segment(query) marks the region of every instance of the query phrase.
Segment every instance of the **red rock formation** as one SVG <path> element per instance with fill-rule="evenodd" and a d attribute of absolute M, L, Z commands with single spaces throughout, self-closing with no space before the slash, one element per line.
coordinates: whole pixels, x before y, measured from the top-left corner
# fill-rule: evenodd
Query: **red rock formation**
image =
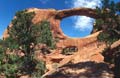
<path fill-rule="evenodd" d="M 73 9 L 59 10 L 56 15 L 56 18 L 61 19 L 65 18 L 70 16 L 79 15 L 87 16 L 93 18 L 98 18 L 100 17 L 96 14 L 96 10 L 88 8 L 73 8 Z"/>
<path fill-rule="evenodd" d="M 35 15 L 32 21 L 34 24 L 38 23 L 44 20 L 48 20 L 49 21 L 51 26 L 51 30 L 55 38 L 56 37 L 57 37 L 61 39 L 67 38 L 67 36 L 65 36 L 65 35 L 62 31 L 60 27 L 60 22 L 62 18 L 63 20 L 63 18 L 75 15 L 83 15 L 88 16 L 94 18 L 98 18 L 98 16 L 96 14 L 95 10 L 87 8 L 79 8 L 64 10 L 58 10 L 58 11 L 54 9 L 43 9 L 32 8 L 28 9 L 28 12 L 35 12 Z M 6 30 L 3 35 L 3 38 L 7 38 L 9 35 L 8 36 L 8 31 Z M 8 27 L 11 27 L 11 23 L 10 26 Z"/>
<path fill-rule="evenodd" d="M 33 23 L 35 24 L 39 23 L 44 20 L 48 20 L 50 23 L 51 30 L 54 37 L 56 38 L 56 37 L 60 39 L 58 43 L 56 44 L 57 48 L 57 49 L 61 50 L 66 47 L 69 46 L 75 46 L 79 49 L 78 52 L 82 50 L 84 46 L 85 47 L 87 46 L 90 47 L 94 47 L 99 46 L 97 39 L 97 34 L 98 36 L 99 32 L 95 34 L 89 36 L 85 38 L 70 38 L 65 35 L 62 31 L 60 27 L 60 21 L 66 17 L 72 16 L 75 15 L 81 15 L 88 16 L 94 18 L 100 18 L 96 15 L 96 11 L 92 9 L 86 8 L 79 8 L 64 10 L 58 10 L 58 11 L 54 9 L 43 9 L 32 8 L 28 9 L 28 12 L 35 12 L 35 15 L 33 19 L 32 20 Z M 9 36 L 8 31 L 9 30 L 5 30 L 4 35 L 3 33 L 3 38 L 7 38 Z M 12 24 L 10 24 L 9 27 L 12 27 Z M 88 45 L 92 45 L 93 46 L 88 46 Z"/>
<path fill-rule="evenodd" d="M 49 55 L 44 56 L 46 57 L 41 57 L 41 56 L 37 58 L 44 59 L 42 60 L 46 61 L 46 65 L 48 68 L 48 70 L 52 70 L 52 63 L 56 62 L 51 60 L 57 60 L 55 59 L 59 60 L 60 59 L 58 67 L 62 66 L 67 63 L 71 61 L 74 63 L 76 63 L 86 61 L 90 61 L 101 62 L 105 59 L 104 58 L 101 54 L 102 50 L 105 50 L 103 49 L 107 47 L 106 46 L 105 43 L 102 43 L 97 40 L 97 37 L 100 32 L 95 33 L 87 37 L 83 38 L 70 38 L 65 35 L 62 31 L 60 27 L 60 24 L 61 20 L 67 17 L 75 15 L 82 15 L 94 18 L 98 18 L 100 17 L 96 15 L 95 10 L 87 8 L 80 8 L 65 10 L 57 10 L 59 11 L 52 9 L 42 9 L 32 8 L 27 10 L 29 11 L 27 12 L 35 12 L 35 15 L 33 19 L 32 20 L 33 23 L 36 24 L 44 20 L 48 20 L 50 23 L 51 30 L 53 35 L 55 38 L 59 38 L 59 42 L 56 43 L 56 45 L 57 49 L 56 48 L 55 53 L 56 51 L 58 52 L 54 54 L 54 53 L 53 53 Z M 70 56 L 66 56 L 60 55 L 60 51 L 61 52 L 63 48 L 67 47 L 68 46 L 76 46 L 78 48 L 78 52 L 77 52 L 74 54 Z M 3 38 L 7 38 L 9 36 L 8 31 L 9 30 L 5 30 L 4 35 L 3 33 Z M 13 25 L 8 26 L 10 27 Z M 55 57 L 56 56 L 58 57 Z"/>

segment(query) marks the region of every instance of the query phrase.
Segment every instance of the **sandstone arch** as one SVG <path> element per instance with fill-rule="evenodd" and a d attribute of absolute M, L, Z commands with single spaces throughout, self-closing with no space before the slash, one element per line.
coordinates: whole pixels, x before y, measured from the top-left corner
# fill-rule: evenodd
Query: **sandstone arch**
<path fill-rule="evenodd" d="M 95 9 L 85 8 L 73 8 L 73 9 L 59 10 L 57 11 L 56 18 L 61 19 L 71 16 L 77 15 L 86 16 L 97 19 L 98 18 L 100 17 L 96 14 L 96 10 Z"/>
<path fill-rule="evenodd" d="M 41 9 L 35 8 L 32 8 L 28 9 L 28 12 L 35 12 L 35 15 L 32 20 L 33 23 L 36 24 L 44 20 L 48 20 L 50 23 L 50 25 L 52 33 L 55 38 L 59 38 L 59 42 L 56 43 L 56 45 L 57 49 L 61 50 L 65 47 L 70 46 L 76 46 L 80 49 L 77 51 L 79 51 L 84 47 L 91 47 L 87 45 L 89 45 L 98 46 L 99 44 L 97 38 L 97 37 L 99 33 L 99 32 L 96 33 L 84 38 L 70 38 L 63 33 L 60 27 L 60 24 L 61 20 L 67 17 L 75 15 L 82 15 L 94 18 L 96 18 L 96 19 L 100 17 L 97 15 L 95 10 L 94 9 L 86 8 L 79 8 L 69 9 L 63 10 L 47 9 Z M 3 37 L 4 39 L 8 37 L 9 36 L 8 31 L 7 29 L 6 29 L 3 35 Z M 10 24 L 9 27 L 12 27 L 12 24 Z M 97 48 L 96 46 L 95 48 Z"/>
<path fill-rule="evenodd" d="M 36 24 L 37 23 L 38 23 L 43 20 L 47 20 L 50 21 L 51 26 L 51 30 L 53 34 L 54 37 L 59 37 L 57 38 L 64 39 L 68 37 L 66 36 L 65 36 L 60 27 L 60 21 L 65 18 L 70 16 L 79 15 L 86 16 L 97 19 L 98 18 L 100 17 L 97 15 L 95 10 L 94 9 L 86 8 L 78 8 L 68 9 L 62 10 L 48 9 L 43 9 L 31 8 L 27 10 L 29 11 L 27 12 L 35 12 L 35 15 L 32 21 L 32 22 Z M 4 39 L 8 37 L 9 36 L 8 31 L 9 30 L 5 30 L 4 35 L 3 33 L 3 37 Z M 9 27 L 12 27 L 12 24 L 10 24 Z"/>
<path fill-rule="evenodd" d="M 58 38 L 60 39 L 59 42 L 56 43 L 57 49 L 54 51 L 57 52 L 58 52 L 58 54 L 56 52 L 56 55 L 54 54 L 49 55 L 51 56 L 46 56 L 45 60 L 47 65 L 51 67 L 52 65 L 53 64 L 49 64 L 47 63 L 51 61 L 50 60 L 54 58 L 55 60 L 56 58 L 56 57 L 53 56 L 58 56 L 57 57 L 57 59 L 61 58 L 61 56 L 59 57 L 59 52 L 65 47 L 70 46 L 77 46 L 78 48 L 78 52 L 77 52 L 71 56 L 67 57 L 66 57 L 59 63 L 58 67 L 60 67 L 69 62 L 72 60 L 72 62 L 76 63 L 86 61 L 90 61 L 103 62 L 104 58 L 101 54 L 102 50 L 104 50 L 105 47 L 106 49 L 106 44 L 104 43 L 99 42 L 97 39 L 98 34 L 101 32 L 102 31 L 100 31 L 89 36 L 84 38 L 69 38 L 66 36 L 65 36 L 60 27 L 60 21 L 65 18 L 70 16 L 77 15 L 81 15 L 86 16 L 97 19 L 97 18 L 101 18 L 95 13 L 97 12 L 93 9 L 87 8 L 78 8 L 63 10 L 58 10 L 58 11 L 54 9 L 43 9 L 32 8 L 28 9 L 28 12 L 35 12 L 35 15 L 33 19 L 32 20 L 33 23 L 35 24 L 41 22 L 42 20 L 46 20 L 50 21 L 51 29 L 53 36 Z M 3 38 L 7 38 L 9 36 L 8 31 L 7 29 L 6 29 L 3 35 Z M 48 69 L 52 71 L 49 71 L 47 74 L 43 75 L 45 76 L 49 74 L 51 74 L 51 72 L 54 72 L 55 69 L 51 70 L 49 67 Z M 10 24 L 9 27 L 12 27 L 12 24 Z M 97 56 L 97 60 L 96 58 Z"/>
<path fill-rule="evenodd" d="M 50 23 L 52 33 L 55 38 L 57 38 L 55 37 L 59 38 L 59 42 L 56 43 L 56 46 L 58 50 L 62 50 L 64 47 L 71 46 L 77 46 L 79 48 L 78 52 L 85 47 L 88 47 L 86 48 L 91 47 L 89 48 L 94 47 L 93 49 L 94 49 L 98 50 L 97 46 L 99 45 L 97 38 L 97 37 L 99 33 L 99 32 L 96 33 L 89 36 L 85 38 L 70 38 L 65 35 L 64 34 L 61 29 L 60 26 L 60 21 L 65 18 L 70 16 L 77 15 L 82 15 L 94 18 L 97 18 L 95 19 L 100 18 L 97 15 L 95 10 L 94 9 L 86 8 L 78 8 L 63 10 L 47 9 L 39 9 L 35 8 L 32 8 L 28 9 L 28 12 L 35 12 L 35 15 L 33 19 L 32 20 L 33 23 L 35 24 L 40 22 L 44 20 L 48 20 Z M 8 31 L 7 29 L 4 33 L 3 38 L 7 38 L 9 36 Z M 10 24 L 9 27 L 12 27 L 12 24 Z M 105 46 L 102 46 L 100 48 L 102 47 L 104 49 Z M 100 51 L 96 51 L 98 52 L 102 51 L 101 49 Z M 104 43 L 103 45 L 105 45 Z M 90 46 L 91 45 L 93 46 Z"/>

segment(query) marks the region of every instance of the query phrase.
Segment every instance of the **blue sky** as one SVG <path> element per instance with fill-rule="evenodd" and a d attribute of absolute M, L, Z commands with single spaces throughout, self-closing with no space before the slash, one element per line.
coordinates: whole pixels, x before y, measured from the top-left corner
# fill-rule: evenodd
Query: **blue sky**
<path fill-rule="evenodd" d="M 0 37 L 1 37 L 4 31 L 10 23 L 14 16 L 17 11 L 22 10 L 28 8 L 34 8 L 32 7 L 39 8 L 43 8 L 47 9 L 49 8 L 53 8 L 57 10 L 73 8 L 78 7 L 84 7 L 95 8 L 96 6 L 100 6 L 100 0 L 0 0 Z M 89 35 L 93 27 L 92 24 L 93 26 L 94 19 L 83 16 L 76 16 L 72 17 L 66 18 L 61 21 L 61 27 L 64 33 L 69 36 L 72 37 L 83 37 Z M 120 0 L 116 0 L 114 1 L 118 1 Z"/>

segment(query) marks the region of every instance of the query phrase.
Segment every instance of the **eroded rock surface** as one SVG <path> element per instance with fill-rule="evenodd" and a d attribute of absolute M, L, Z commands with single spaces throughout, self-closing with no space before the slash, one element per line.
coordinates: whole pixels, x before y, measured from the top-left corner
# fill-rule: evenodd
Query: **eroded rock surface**
<path fill-rule="evenodd" d="M 50 23 L 51 30 L 54 37 L 54 38 L 58 38 L 59 40 L 56 44 L 56 48 L 51 54 L 45 55 L 41 55 L 39 50 L 37 51 L 36 56 L 37 59 L 41 59 L 45 61 L 46 63 L 47 68 L 48 72 L 43 76 L 51 75 L 52 73 L 50 72 L 56 72 L 56 68 L 63 67 L 65 65 L 70 63 L 71 62 L 73 64 L 82 63 L 80 64 L 81 66 L 83 62 L 94 62 L 96 63 L 91 63 L 91 65 L 88 67 L 92 67 L 92 64 L 94 65 L 94 64 L 98 63 L 102 63 L 104 62 L 104 58 L 101 54 L 102 51 L 106 48 L 106 44 L 97 40 L 97 37 L 98 35 L 101 31 L 94 33 L 93 34 L 88 36 L 89 37 L 81 38 L 71 38 L 65 35 L 62 31 L 60 27 L 60 24 L 61 20 L 67 17 L 75 15 L 82 15 L 94 18 L 99 18 L 98 14 L 97 16 L 95 10 L 87 8 L 79 8 L 64 10 L 58 10 L 58 11 L 54 9 L 43 9 L 31 8 L 27 10 L 29 11 L 27 12 L 35 12 L 35 15 L 33 19 L 32 20 L 33 23 L 35 24 L 39 23 L 44 20 L 48 20 Z M 69 46 L 75 46 L 79 49 L 78 50 L 77 52 L 73 54 L 68 56 L 66 55 L 62 55 L 61 52 L 63 49 L 64 48 Z M 83 73 L 79 73 L 83 70 L 82 69 L 78 69 L 76 72 L 74 70 L 70 71 L 71 72 L 73 71 L 74 72 L 72 76 L 70 77 L 59 77 L 58 78 L 89 78 L 87 77 L 81 77 L 85 75 L 84 74 L 77 77 L 77 75 L 74 77 L 74 74 L 75 72 L 75 74 L 77 73 L 81 74 Z M 9 37 L 8 30 L 6 29 L 3 35 L 3 37 L 4 39 L 8 37 Z M 95 69 L 96 67 L 97 66 L 93 66 L 95 67 L 94 69 L 95 71 L 90 70 L 93 74 L 91 73 L 91 74 L 91 78 L 93 78 L 92 75 L 95 75 L 94 74 L 94 72 L 100 72 Z M 98 77 L 97 78 L 102 78 L 106 78 L 101 76 L 97 75 Z M 55 64 L 57 64 L 57 67 L 52 66 Z M 9 27 L 12 27 L 12 24 L 10 24 Z M 86 71 L 85 68 L 83 71 Z M 101 71 L 101 68 L 97 68 L 100 69 Z M 96 76 L 94 77 L 95 78 L 97 77 Z M 108 77 L 111 78 L 113 77 Z M 85 63 L 87 64 L 89 63 Z M 70 70 L 69 68 L 68 70 Z M 54 78 L 53 76 L 52 78 Z"/>
<path fill-rule="evenodd" d="M 87 62 L 82 62 L 74 64 L 68 64 L 63 66 L 59 68 L 59 70 L 52 74 L 46 77 L 49 78 L 113 78 L 113 74 L 109 68 L 110 67 L 106 64 L 101 62 L 102 63 L 98 63 L 86 61 Z"/>
<path fill-rule="evenodd" d="M 51 30 L 54 36 L 55 37 L 59 37 L 57 38 L 64 39 L 68 37 L 66 36 L 65 35 L 62 31 L 60 27 L 60 22 L 63 18 L 76 15 L 82 15 L 94 18 L 98 18 L 98 16 L 96 14 L 95 10 L 87 8 L 78 8 L 65 10 L 61 10 L 49 9 L 43 9 L 31 8 L 27 10 L 29 11 L 27 12 L 35 12 L 35 15 L 33 19 L 32 20 L 33 23 L 35 24 L 40 22 L 44 20 L 48 20 L 49 21 L 51 26 Z M 3 35 L 3 38 L 7 38 L 8 36 L 8 31 L 6 30 Z M 13 25 L 11 24 L 8 26 L 10 27 Z"/>

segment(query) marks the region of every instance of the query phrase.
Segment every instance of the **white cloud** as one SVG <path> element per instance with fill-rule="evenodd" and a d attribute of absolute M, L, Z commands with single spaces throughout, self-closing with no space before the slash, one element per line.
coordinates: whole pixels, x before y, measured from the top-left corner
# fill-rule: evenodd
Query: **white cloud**
<path fill-rule="evenodd" d="M 82 31 L 87 30 L 91 30 L 94 20 L 94 19 L 84 16 L 78 16 L 80 17 L 76 17 L 75 22 L 76 20 L 75 24 L 75 28 L 78 29 Z"/>
<path fill-rule="evenodd" d="M 93 26 L 94 19 L 84 16 L 79 16 L 74 18 L 75 22 L 75 28 L 81 30 L 82 31 L 87 30 L 91 30 L 92 28 L 92 24 Z M 72 0 L 72 7 L 71 5 L 72 8 L 81 7 L 91 8 L 95 9 L 97 5 L 99 8 L 101 4 L 101 1 L 99 0 Z"/>

